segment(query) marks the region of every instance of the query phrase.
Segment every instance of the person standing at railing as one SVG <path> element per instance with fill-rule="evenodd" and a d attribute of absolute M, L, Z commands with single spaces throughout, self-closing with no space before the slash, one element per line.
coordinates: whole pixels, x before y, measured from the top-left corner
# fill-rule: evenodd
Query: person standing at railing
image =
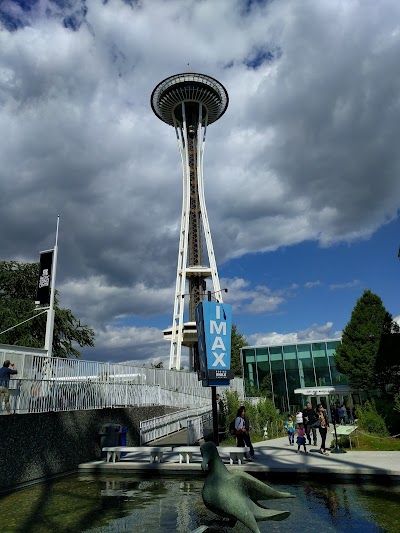
<path fill-rule="evenodd" d="M 0 403 L 4 400 L 7 413 L 11 415 L 11 408 L 9 400 L 10 396 L 9 385 L 11 375 L 17 374 L 17 370 L 14 364 L 9 361 L 11 360 L 5 360 L 1 369 L 0 367 Z"/>

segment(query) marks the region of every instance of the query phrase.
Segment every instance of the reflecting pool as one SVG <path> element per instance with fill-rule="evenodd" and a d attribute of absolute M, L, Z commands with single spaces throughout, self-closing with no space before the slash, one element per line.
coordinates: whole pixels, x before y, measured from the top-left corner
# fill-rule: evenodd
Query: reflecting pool
<path fill-rule="evenodd" d="M 204 507 L 201 495 L 204 479 L 151 478 L 147 480 L 136 477 L 102 475 L 97 477 L 77 475 L 62 478 L 50 483 L 36 485 L 0 498 L 2 513 L 0 524 L 0 533 L 125 533 L 144 532 L 148 533 L 169 532 L 188 533 L 202 525 L 210 526 L 207 532 L 249 532 L 240 522 L 233 528 L 226 527 L 223 522 Z M 292 500 L 272 500 L 264 503 L 275 510 L 291 510 L 289 518 L 281 522 L 258 522 L 261 532 L 300 532 L 304 533 L 345 532 L 381 532 L 395 533 L 399 532 L 400 484 L 387 487 L 369 484 L 323 484 L 312 481 L 303 481 L 283 484 L 272 482 L 267 483 L 281 491 L 289 491 L 297 497 Z"/>

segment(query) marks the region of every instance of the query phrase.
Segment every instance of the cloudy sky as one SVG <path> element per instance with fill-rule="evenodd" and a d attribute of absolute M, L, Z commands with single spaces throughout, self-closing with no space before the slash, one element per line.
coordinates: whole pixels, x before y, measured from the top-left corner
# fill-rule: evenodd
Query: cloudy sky
<path fill-rule="evenodd" d="M 61 215 L 57 283 L 62 305 L 97 331 L 96 347 L 82 352 L 87 359 L 144 363 L 168 361 L 169 348 L 161 333 L 172 321 L 182 190 L 181 165 L 173 129 L 156 118 L 150 107 L 150 93 L 163 78 L 184 71 L 201 72 L 217 78 L 228 90 L 230 101 L 226 114 L 208 129 L 205 158 L 205 182 L 207 207 L 222 287 L 229 288 L 225 300 L 233 305 L 233 320 L 251 345 L 337 337 L 350 318 L 351 311 L 365 288 L 377 293 L 390 313 L 399 315 L 400 264 L 398 260 L 400 189 L 400 68 L 400 3 L 396 0 L 140 0 L 0 0 L 0 193 L 1 260 L 36 261 L 40 250 L 53 247 L 57 215 Z"/>

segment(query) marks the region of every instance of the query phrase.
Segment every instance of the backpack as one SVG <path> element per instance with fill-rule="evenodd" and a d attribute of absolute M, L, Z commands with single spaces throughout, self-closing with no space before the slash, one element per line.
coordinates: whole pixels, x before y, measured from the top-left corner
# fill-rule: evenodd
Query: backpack
<path fill-rule="evenodd" d="M 237 419 L 234 419 L 230 422 L 229 427 L 229 433 L 232 435 L 236 435 L 235 424 L 235 420 Z"/>

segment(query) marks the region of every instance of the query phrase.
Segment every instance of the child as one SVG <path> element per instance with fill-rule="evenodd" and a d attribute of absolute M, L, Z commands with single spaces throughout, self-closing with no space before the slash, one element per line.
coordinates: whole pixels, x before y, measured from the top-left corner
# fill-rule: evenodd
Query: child
<path fill-rule="evenodd" d="M 302 422 L 303 424 L 303 415 L 302 411 L 298 410 L 300 411 L 297 411 L 296 416 L 296 423 L 298 427 Z"/>
<path fill-rule="evenodd" d="M 302 446 L 304 447 L 304 452 L 307 453 L 308 453 L 306 449 L 306 440 L 305 433 L 304 424 L 300 423 L 297 432 L 297 440 L 298 448 L 297 453 L 299 453 L 301 445 Z"/>
<path fill-rule="evenodd" d="M 291 415 L 289 413 L 286 421 L 285 426 L 285 427 L 287 430 L 289 442 L 289 445 L 293 445 L 294 443 L 294 437 L 295 429 L 293 420 Z"/>

